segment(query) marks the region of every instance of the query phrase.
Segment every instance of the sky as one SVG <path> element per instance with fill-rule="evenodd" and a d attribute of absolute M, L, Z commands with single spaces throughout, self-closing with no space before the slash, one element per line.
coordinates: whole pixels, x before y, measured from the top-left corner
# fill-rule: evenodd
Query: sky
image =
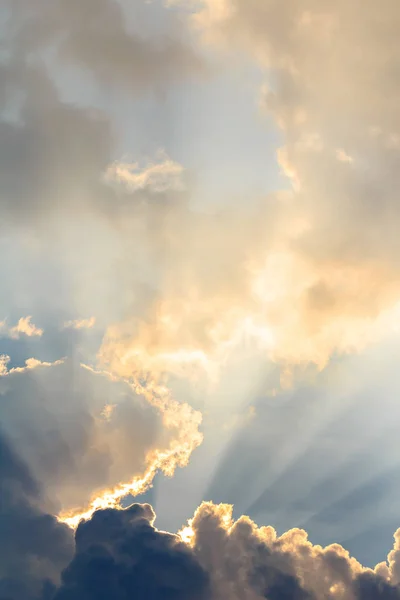
<path fill-rule="evenodd" d="M 399 209 L 400 161 L 400 5 L 392 0 L 91 0 L 0 0 L 0 600 L 400 600 L 400 483 L 399 396 L 400 316 Z"/>

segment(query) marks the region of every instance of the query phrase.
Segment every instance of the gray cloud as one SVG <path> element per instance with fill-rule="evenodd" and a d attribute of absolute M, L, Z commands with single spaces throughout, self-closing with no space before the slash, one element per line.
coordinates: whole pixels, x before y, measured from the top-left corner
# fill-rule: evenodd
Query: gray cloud
<path fill-rule="evenodd" d="M 151 597 L 155 600 L 167 597 L 175 600 L 202 600 L 206 598 L 214 600 L 256 600 L 266 598 L 273 600 L 320 600 L 324 599 L 359 600 L 374 598 L 381 600 L 397 600 L 400 596 L 400 589 L 393 580 L 394 562 L 389 568 L 382 563 L 375 570 L 365 569 L 338 544 L 324 548 L 310 544 L 304 531 L 294 529 L 280 536 L 270 527 L 259 528 L 245 516 L 234 522 L 231 518 L 231 506 L 203 503 L 182 535 L 191 541 L 183 542 L 180 536 L 159 531 L 153 526 L 155 515 L 150 505 L 135 504 L 125 509 L 109 509 L 97 511 L 90 520 L 81 522 L 75 533 L 75 554 L 62 573 L 60 583 L 51 583 L 43 578 L 41 587 L 31 587 L 31 595 L 25 595 L 26 599 L 42 600 L 97 599 L 111 596 L 117 600 L 135 597 L 140 600 Z M 11 600 L 22 598 L 4 578 L 0 583 L 8 593 Z M 51 536 L 44 529 L 42 544 L 47 542 Z M 13 556 L 14 548 L 10 548 L 9 556 Z"/>
<path fill-rule="evenodd" d="M 144 88 L 154 88 L 202 71 L 202 62 L 185 35 L 185 31 L 181 22 L 179 28 L 173 13 L 162 8 L 152 13 L 153 17 L 162 20 L 164 32 L 156 34 L 147 32 L 145 20 L 140 13 L 140 2 L 128 3 L 105 0 L 87 0 L 83 2 L 62 0 L 51 1 L 41 0 L 33 6 L 25 0 L 12 3 L 11 23 L 14 34 L 14 43 L 18 49 L 27 52 L 38 51 L 50 46 L 56 48 L 56 55 L 61 62 L 68 62 L 85 69 L 87 74 L 94 77 L 100 83 L 142 92 Z M 126 13 L 133 9 L 134 13 L 135 27 L 131 27 Z"/>
<path fill-rule="evenodd" d="M 111 597 L 116 600 L 128 598 L 151 598 L 155 600 L 166 598 L 173 600 L 202 600 L 209 597 L 208 586 L 208 577 L 188 547 L 176 536 L 157 531 L 152 524 L 155 516 L 150 506 L 135 504 L 124 510 L 110 510 L 96 512 L 90 521 L 81 523 L 76 532 L 76 553 L 73 560 L 63 574 L 61 587 L 55 596 L 55 600 L 84 600 L 91 598 Z"/>
<path fill-rule="evenodd" d="M 0 440 L 0 488 L 2 500 L 0 504 L 0 597 L 4 600 L 61 600 L 111 597 L 123 600 L 134 596 L 139 599 L 167 597 L 178 600 L 257 600 L 262 598 L 308 600 L 336 599 L 345 600 L 397 600 L 400 596 L 398 584 L 398 536 L 396 532 L 394 550 L 388 555 L 388 564 L 382 563 L 373 570 L 365 569 L 340 546 L 336 544 L 324 548 L 312 545 L 304 531 L 294 528 L 279 537 L 271 526 L 258 528 L 248 517 L 232 520 L 232 506 L 203 503 L 179 536 L 159 531 L 154 527 L 155 514 L 150 506 L 135 504 L 126 509 L 108 509 L 95 512 L 90 519 L 81 522 L 75 533 L 75 543 L 70 529 L 39 508 L 43 501 L 42 490 L 14 449 L 12 443 L 2 434 Z"/>
<path fill-rule="evenodd" d="M 145 471 L 150 461 L 148 454 L 155 450 L 166 451 L 180 435 L 171 422 L 167 428 L 163 422 L 163 411 L 150 406 L 144 398 L 139 396 L 126 384 L 110 381 L 106 376 L 94 374 L 71 361 L 45 366 L 32 360 L 27 367 L 12 370 L 0 380 L 0 410 L 1 420 L 18 452 L 46 493 L 48 500 L 46 507 L 56 512 L 85 507 L 93 495 L 102 490 L 131 480 Z"/>
<path fill-rule="evenodd" d="M 147 35 L 136 19 L 137 32 L 129 29 L 123 7 L 117 2 L 107 0 L 76 2 L 41 0 L 34 5 L 22 0 L 9 3 L 9 15 L 3 40 L 5 60 L 0 64 L 1 106 L 0 134 L 2 139 L 0 154 L 0 175 L 3 181 L 1 203 L 4 214 L 16 224 L 53 223 L 54 210 L 58 219 L 63 215 L 74 218 L 86 208 L 106 211 L 109 217 L 115 208 L 115 196 L 110 188 L 101 184 L 102 177 L 113 158 L 114 144 L 112 126 L 107 115 L 91 106 L 73 105 L 63 100 L 63 94 L 57 81 L 67 63 L 84 71 L 85 75 L 121 93 L 129 89 L 139 95 L 160 85 L 166 87 L 173 82 L 201 71 L 201 61 L 196 55 L 189 40 L 184 39 L 183 27 L 176 27 L 174 14 L 161 6 L 155 13 L 164 23 L 165 35 Z"/>
<path fill-rule="evenodd" d="M 42 597 L 42 592 L 46 589 L 51 590 L 58 583 L 61 571 L 73 557 L 74 547 L 72 531 L 65 525 L 58 523 L 54 517 L 40 510 L 39 505 L 43 499 L 41 490 L 25 465 L 15 452 L 6 437 L 1 431 L 0 442 L 0 491 L 1 497 L 0 510 L 0 597 L 4 600 L 35 600 Z"/>
<path fill-rule="evenodd" d="M 0 159 L 0 173 L 4 183 L 1 194 L 3 213 L 13 224 L 25 227 L 39 223 L 53 222 L 54 212 L 76 215 L 81 202 L 93 201 L 93 195 L 98 186 L 99 176 L 110 160 L 112 138 L 109 124 L 106 118 L 92 110 L 66 104 L 59 100 L 57 91 L 43 65 L 28 65 L 24 63 L 16 66 L 12 64 L 7 67 L 11 74 L 4 84 L 12 99 L 13 94 L 22 94 L 21 107 L 17 122 L 4 118 L 0 123 L 2 141 Z"/>

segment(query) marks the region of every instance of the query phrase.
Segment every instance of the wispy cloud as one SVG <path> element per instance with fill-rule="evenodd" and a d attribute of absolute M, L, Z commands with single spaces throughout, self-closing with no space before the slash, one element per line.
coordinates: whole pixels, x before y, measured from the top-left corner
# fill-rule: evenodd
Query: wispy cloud
<path fill-rule="evenodd" d="M 144 190 L 149 192 L 158 194 L 170 191 L 183 191 L 186 187 L 184 181 L 184 167 L 180 164 L 172 160 L 163 153 L 160 153 L 158 162 L 151 162 L 142 167 L 138 163 L 120 162 L 113 163 L 107 170 L 105 174 L 105 180 L 113 185 L 117 185 L 129 192 L 133 193 Z"/>
<path fill-rule="evenodd" d="M 60 359 L 53 362 L 40 361 L 40 360 L 33 358 L 28 358 L 25 362 L 25 366 L 21 367 L 13 367 L 9 370 L 8 365 L 11 361 L 10 356 L 6 355 L 0 355 L 0 377 L 10 376 L 16 374 L 22 374 L 27 372 L 31 370 L 43 367 L 50 367 L 60 365 L 64 363 L 64 359 Z"/>
<path fill-rule="evenodd" d="M 7 321 L 0 322 L 0 337 L 7 337 L 13 339 L 20 339 L 21 336 L 34 337 L 40 337 L 44 334 L 43 329 L 39 328 L 32 322 L 32 316 L 28 316 L 26 317 L 21 317 L 16 325 L 12 326 L 8 325 Z"/>
<path fill-rule="evenodd" d="M 64 322 L 63 327 L 65 329 L 74 329 L 78 330 L 83 329 L 90 329 L 94 327 L 96 322 L 96 318 L 95 317 L 91 317 L 86 319 L 81 319 L 71 320 Z"/>

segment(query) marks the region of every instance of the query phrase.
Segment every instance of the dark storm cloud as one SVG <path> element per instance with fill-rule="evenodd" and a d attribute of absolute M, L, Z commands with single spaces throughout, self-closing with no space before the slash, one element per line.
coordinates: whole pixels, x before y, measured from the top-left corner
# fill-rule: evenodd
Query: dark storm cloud
<path fill-rule="evenodd" d="M 52 581 L 57 582 L 60 572 L 73 556 L 73 532 L 66 526 L 57 522 L 53 516 L 43 513 L 39 507 L 42 500 L 40 489 L 26 466 L 15 453 L 5 435 L 0 430 L 0 600 L 33 600 L 40 597 L 44 588 L 50 589 Z"/>
<path fill-rule="evenodd" d="M 359 575 L 355 582 L 355 592 L 357 600 L 400 600 L 400 591 L 399 587 L 392 586 L 381 578 L 367 572 Z"/>
<path fill-rule="evenodd" d="M 255 589 L 260 590 L 260 596 L 273 600 L 313 600 L 314 596 L 302 588 L 298 579 L 293 575 L 282 573 L 277 569 L 264 566 L 256 569 L 253 574 L 253 584 Z"/>
<path fill-rule="evenodd" d="M 135 504 L 124 510 L 109 509 L 96 512 L 90 521 L 81 523 L 76 532 L 76 555 L 62 576 L 62 584 L 55 596 L 55 600 L 99 600 L 103 599 L 126 600 L 130 598 L 160 600 L 204 600 L 209 597 L 207 574 L 202 569 L 190 549 L 175 536 L 157 531 L 152 525 L 155 516 L 150 506 Z"/>
<path fill-rule="evenodd" d="M 176 536 L 157 531 L 152 524 L 156 516 L 149 505 L 134 505 L 125 510 L 108 509 L 96 512 L 91 520 L 81 523 L 76 531 L 75 556 L 73 531 L 39 508 L 45 502 L 40 488 L 24 462 L 18 456 L 7 438 L 0 431 L 0 600 L 100 600 L 104 598 L 116 600 L 134 598 L 142 599 L 201 600 L 208 598 L 208 578 L 190 548 Z M 60 575 L 63 570 L 61 584 Z"/>
<path fill-rule="evenodd" d="M 159 531 L 154 526 L 155 513 L 149 504 L 135 504 L 125 509 L 106 509 L 95 512 L 91 519 L 80 523 L 75 533 L 75 548 L 71 530 L 37 508 L 40 501 L 40 490 L 27 469 L 2 435 L 0 439 L 0 600 L 132 600 L 286 600 L 399 600 L 399 588 L 395 584 L 396 564 L 393 560 L 393 552 L 389 557 L 390 568 L 382 564 L 377 571 L 365 570 L 338 545 L 322 548 L 311 544 L 302 530 L 292 530 L 278 537 L 271 527 L 259 528 L 245 516 L 233 522 L 230 506 L 205 503 L 199 508 L 190 524 L 190 542 L 185 544 L 179 536 Z"/>

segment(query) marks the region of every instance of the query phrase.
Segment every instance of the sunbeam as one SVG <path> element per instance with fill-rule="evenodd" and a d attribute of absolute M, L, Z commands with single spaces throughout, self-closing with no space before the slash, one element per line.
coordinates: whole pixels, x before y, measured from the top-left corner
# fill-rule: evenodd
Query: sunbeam
<path fill-rule="evenodd" d="M 399 419 L 400 281 L 399 203 L 400 115 L 397 86 L 400 72 L 400 4 L 395 0 L 37 0 L 1 0 L 0 13 L 0 600 L 400 600 L 400 444 L 396 429 Z"/>

